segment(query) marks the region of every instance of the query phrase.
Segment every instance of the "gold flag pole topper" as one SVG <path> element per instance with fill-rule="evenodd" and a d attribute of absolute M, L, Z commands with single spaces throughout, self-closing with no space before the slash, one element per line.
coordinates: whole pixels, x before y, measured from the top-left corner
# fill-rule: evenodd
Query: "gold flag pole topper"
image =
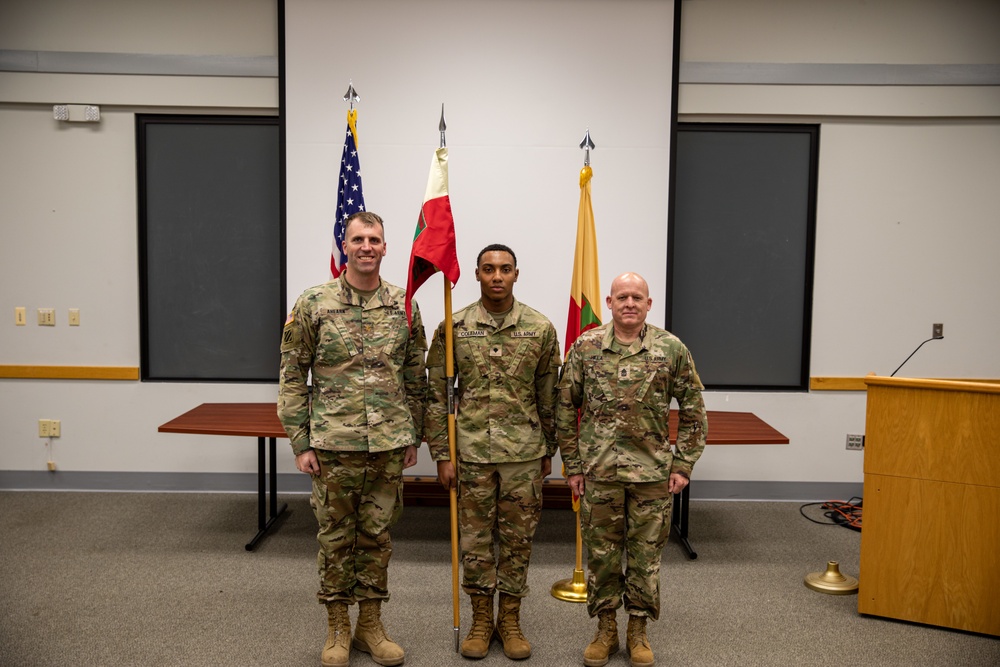
<path fill-rule="evenodd" d="M 580 520 L 580 499 L 573 494 L 572 505 L 575 515 L 576 532 L 575 545 L 575 567 L 572 578 L 559 580 L 552 585 L 551 594 L 556 598 L 564 601 L 585 603 L 587 599 L 587 587 L 585 575 L 582 566 L 582 536 Z M 596 148 L 590 137 L 589 128 L 579 147 L 585 151 L 584 169 L 590 169 L 590 150 Z M 563 466 L 563 476 L 566 477 L 565 468 Z"/>
<path fill-rule="evenodd" d="M 452 292 L 450 280 L 442 273 L 444 282 L 445 338 L 445 364 L 448 420 L 447 425 L 450 460 L 456 472 L 456 483 L 449 491 L 452 575 L 453 630 L 455 651 L 459 653 L 460 647 L 459 565 L 459 537 L 457 503 L 457 479 L 458 463 L 456 449 L 456 409 L 454 391 L 455 378 L 453 352 L 452 309 Z M 439 124 L 440 148 L 446 147 L 444 106 L 443 102 Z"/>

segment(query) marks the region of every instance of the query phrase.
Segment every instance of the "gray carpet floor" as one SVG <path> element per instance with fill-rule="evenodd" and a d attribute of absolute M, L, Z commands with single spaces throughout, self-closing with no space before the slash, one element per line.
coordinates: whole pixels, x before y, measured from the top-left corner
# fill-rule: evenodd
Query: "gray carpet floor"
<path fill-rule="evenodd" d="M 248 494 L 183 494 L 0 492 L 0 666 L 246 665 L 317 666 L 326 628 L 324 609 L 316 603 L 315 526 L 305 495 L 285 495 L 289 513 L 253 553 L 243 549 L 256 527 L 256 497 Z M 669 544 L 663 556 L 662 619 L 650 625 L 650 639 L 659 665 L 723 666 L 1000 665 L 1000 640 L 991 637 L 858 615 L 856 595 L 828 596 L 804 587 L 803 578 L 837 559 L 843 572 L 857 577 L 861 534 L 842 527 L 817 525 L 802 517 L 797 503 L 693 501 L 691 508 L 691 538 L 699 557 L 689 561 L 677 543 Z M 416 667 L 446 665 L 510 665 L 497 642 L 483 661 L 467 661 L 454 652 L 447 508 L 409 507 L 393 532 L 395 551 L 390 568 L 391 601 L 383 608 L 389 634 L 407 650 L 406 664 Z M 553 582 L 570 577 L 574 566 L 574 514 L 567 510 L 545 510 L 535 543 L 521 625 L 535 650 L 525 666 L 582 665 L 581 653 L 596 628 L 582 604 L 559 601 L 548 593 Z M 353 652 L 352 666 L 375 665 L 368 655 Z M 624 651 L 608 662 L 613 667 L 629 665 Z M 470 614 L 463 595 L 462 634 L 467 630 Z M 820 510 L 808 508 L 808 515 L 823 520 Z"/>

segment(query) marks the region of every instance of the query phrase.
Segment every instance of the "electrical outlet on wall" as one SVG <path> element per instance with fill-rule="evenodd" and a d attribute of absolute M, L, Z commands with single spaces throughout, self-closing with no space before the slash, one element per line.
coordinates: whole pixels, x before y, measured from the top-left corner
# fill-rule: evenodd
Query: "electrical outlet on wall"
<path fill-rule="evenodd" d="M 38 419 L 38 429 L 39 437 L 48 438 L 56 438 L 61 436 L 61 420 L 43 419 Z"/>
<path fill-rule="evenodd" d="M 856 434 L 847 434 L 846 439 L 846 449 L 849 450 L 861 451 L 864 447 L 864 435 Z"/>

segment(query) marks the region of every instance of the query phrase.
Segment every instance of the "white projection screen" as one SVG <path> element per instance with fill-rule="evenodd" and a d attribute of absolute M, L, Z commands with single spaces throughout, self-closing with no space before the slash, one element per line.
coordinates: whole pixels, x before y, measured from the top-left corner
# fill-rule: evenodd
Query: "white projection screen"
<path fill-rule="evenodd" d="M 480 297 L 474 274 L 477 252 L 490 243 L 506 243 L 516 252 L 520 274 L 514 297 L 548 315 L 564 344 L 584 153 L 578 146 L 588 129 L 597 148 L 591 152 L 593 206 L 597 230 L 602 294 L 607 295 L 612 278 L 625 271 L 638 271 L 648 280 L 653 301 L 650 322 L 664 322 L 674 15 L 673 0 L 284 0 L 284 63 L 287 199 L 287 296 L 289 307 L 303 289 L 328 280 L 337 183 L 349 105 L 342 99 L 351 83 L 357 92 L 359 150 L 366 208 L 385 218 L 387 249 L 381 273 L 389 282 L 405 286 L 411 244 L 433 152 L 439 145 L 438 121 L 444 104 L 449 154 L 450 192 L 462 275 L 453 292 L 454 310 Z M 437 273 L 417 293 L 428 339 L 443 316 L 443 278 Z M 415 472 L 434 471 L 425 454 Z"/>

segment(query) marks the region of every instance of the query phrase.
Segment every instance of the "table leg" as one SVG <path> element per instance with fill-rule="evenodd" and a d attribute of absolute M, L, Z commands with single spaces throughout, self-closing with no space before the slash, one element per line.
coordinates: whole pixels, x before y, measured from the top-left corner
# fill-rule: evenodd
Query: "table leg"
<path fill-rule="evenodd" d="M 283 503 L 278 508 L 276 490 L 276 437 L 269 438 L 270 480 L 270 518 L 267 517 L 267 486 L 265 478 L 267 474 L 267 468 L 265 458 L 265 437 L 258 437 L 258 532 L 244 548 L 248 551 L 252 551 L 281 514 L 286 510 L 287 504 Z"/>
<path fill-rule="evenodd" d="M 270 515 L 272 520 L 285 510 L 286 505 L 283 504 L 280 513 L 277 506 L 276 483 L 276 438 L 271 437 L 269 441 L 270 477 Z"/>
<path fill-rule="evenodd" d="M 672 528 L 690 560 L 696 559 L 697 555 L 688 539 L 689 517 L 690 483 L 680 493 L 674 495 L 674 499 L 672 515 Z"/>

